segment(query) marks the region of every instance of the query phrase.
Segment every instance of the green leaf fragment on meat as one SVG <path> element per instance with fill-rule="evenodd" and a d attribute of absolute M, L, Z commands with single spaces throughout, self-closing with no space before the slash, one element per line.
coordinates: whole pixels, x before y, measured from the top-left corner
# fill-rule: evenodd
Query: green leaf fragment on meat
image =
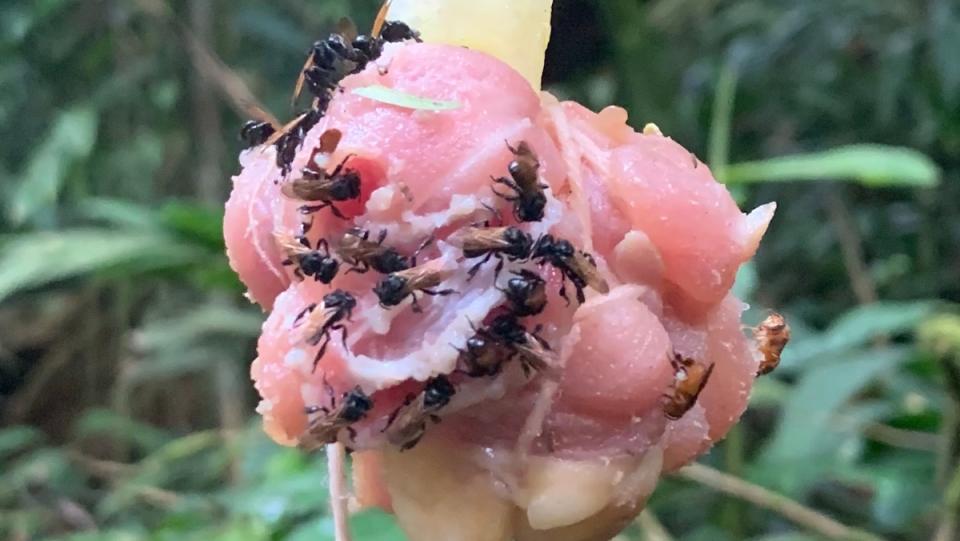
<path fill-rule="evenodd" d="M 451 110 L 460 108 L 461 104 L 455 101 L 448 101 L 436 100 L 407 93 L 380 85 L 374 85 L 355 89 L 354 88 L 353 93 L 360 96 L 392 105 L 411 109 L 437 111 Z"/>

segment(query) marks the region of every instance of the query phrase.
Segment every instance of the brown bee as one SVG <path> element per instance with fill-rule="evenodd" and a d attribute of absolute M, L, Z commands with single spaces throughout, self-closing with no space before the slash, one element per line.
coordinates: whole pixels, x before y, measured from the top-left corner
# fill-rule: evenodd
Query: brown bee
<path fill-rule="evenodd" d="M 457 363 L 470 377 L 478 377 L 493 376 L 500 373 L 503 363 L 509 360 L 516 352 L 515 347 L 498 338 L 485 329 L 474 329 L 474 335 L 467 339 L 464 349 L 456 348 L 459 352 Z"/>
<path fill-rule="evenodd" d="M 315 281 L 327 284 L 331 283 L 339 271 L 339 262 L 330 255 L 328 243 L 325 239 L 318 240 L 316 248 L 311 247 L 309 239 L 304 236 L 295 237 L 281 233 L 275 233 L 275 237 L 286 258 L 281 262 L 285 266 L 293 266 L 295 276 L 302 281 L 305 277 L 313 277 Z"/>
<path fill-rule="evenodd" d="M 471 279 L 479 271 L 480 267 L 495 256 L 498 260 L 494 275 L 498 276 L 504 265 L 504 258 L 514 261 L 529 258 L 533 244 L 533 240 L 530 235 L 515 227 L 467 227 L 458 235 L 465 259 L 484 258 L 469 269 L 468 274 Z"/>
<path fill-rule="evenodd" d="M 601 293 L 609 293 L 609 287 L 607 283 L 600 275 L 592 256 L 585 252 L 575 249 L 569 241 L 555 238 L 550 235 L 543 235 L 536 243 L 533 248 L 532 258 L 541 265 L 549 263 L 561 272 L 563 279 L 559 292 L 569 303 L 569 299 L 566 294 L 566 280 L 569 279 L 573 284 L 576 290 L 576 296 L 581 305 L 585 300 L 583 289 L 588 286 Z"/>
<path fill-rule="evenodd" d="M 543 311 L 547 303 L 546 284 L 542 277 L 527 269 L 513 272 L 516 276 L 508 280 L 506 289 L 501 289 L 510 305 L 511 312 L 515 315 L 521 317 L 536 315 Z"/>
<path fill-rule="evenodd" d="M 680 419 L 687 411 L 693 407 L 712 374 L 715 364 L 703 365 L 690 358 L 674 353 L 670 361 L 675 373 L 674 379 L 670 391 L 663 396 L 663 410 L 666 417 L 672 420 Z"/>
<path fill-rule="evenodd" d="M 474 328 L 474 335 L 467 340 L 464 350 L 457 348 L 460 353 L 457 362 L 470 377 L 493 376 L 499 374 L 505 362 L 516 359 L 520 363 L 525 375 L 545 370 L 554 364 L 555 356 L 548 344 L 539 336 L 540 326 L 531 333 L 522 325 L 514 314 L 504 314 L 497 317 L 487 326 L 478 330 Z"/>
<path fill-rule="evenodd" d="M 403 404 L 391 414 L 383 431 L 389 443 L 400 447 L 401 451 L 409 450 L 415 446 L 425 434 L 428 421 L 437 423 L 441 420 L 436 414 L 439 410 L 448 405 L 456 390 L 445 374 L 429 379 L 421 393 L 408 395 Z"/>
<path fill-rule="evenodd" d="M 791 336 L 791 330 L 784 317 L 778 313 L 771 313 L 755 328 L 754 333 L 758 348 L 763 356 L 757 375 L 762 376 L 770 373 L 779 365 L 782 352 L 789 341 Z"/>
<path fill-rule="evenodd" d="M 418 313 L 423 311 L 419 305 L 416 293 L 420 292 L 432 296 L 444 296 L 456 293 L 454 289 L 434 290 L 453 273 L 448 270 L 438 269 L 436 264 L 432 262 L 427 263 L 405 270 L 389 274 L 380 280 L 373 289 L 382 308 L 389 308 L 398 305 L 409 296 L 413 298 L 413 310 Z"/>
<path fill-rule="evenodd" d="M 303 169 L 301 178 L 295 179 L 282 185 L 281 191 L 285 196 L 302 201 L 320 201 L 320 205 L 304 205 L 299 209 L 302 214 L 311 214 L 330 207 L 332 213 L 339 218 L 346 219 L 333 203 L 346 201 L 359 198 L 361 189 L 361 178 L 356 171 L 345 168 L 345 164 L 353 155 L 348 156 L 328 174 L 325 168 L 326 161 L 335 150 L 342 136 L 340 130 L 330 129 L 321 136 L 320 144 L 314 151 L 307 166 Z M 305 231 L 311 226 L 306 224 Z"/>
<path fill-rule="evenodd" d="M 395 248 L 383 245 L 387 235 L 386 229 L 381 231 L 376 241 L 369 240 L 369 232 L 355 228 L 347 231 L 339 241 L 338 252 L 345 262 L 353 266 L 348 272 L 366 273 L 371 268 L 380 274 L 388 274 L 403 271 L 415 266 L 416 255 L 433 239 L 427 239 L 413 256 L 408 258 L 402 255 Z"/>
<path fill-rule="evenodd" d="M 540 163 L 535 153 L 526 141 L 521 141 L 516 148 L 506 144 L 515 157 L 508 167 L 511 178 L 503 177 L 493 178 L 494 183 L 506 186 L 512 190 L 513 194 L 500 192 L 494 189 L 496 195 L 512 203 L 514 216 L 519 222 L 529 222 L 540 221 L 543 217 L 547 199 L 544 191 L 548 186 L 540 182 L 538 174 Z"/>
<path fill-rule="evenodd" d="M 305 328 L 306 343 L 312 346 L 321 345 L 312 364 L 315 371 L 318 363 L 323 356 L 331 338 L 331 333 L 336 330 L 341 330 L 342 340 L 345 348 L 348 332 L 342 321 L 351 321 L 352 311 L 356 306 L 357 300 L 349 293 L 338 289 L 324 296 L 322 306 L 311 304 L 297 316 L 294 325 L 297 326 L 303 318 L 307 317 L 306 330 Z"/>
<path fill-rule="evenodd" d="M 304 451 L 313 451 L 324 445 L 332 443 L 336 441 L 341 430 L 346 428 L 352 440 L 357 435 L 351 425 L 363 419 L 373 407 L 373 400 L 363 392 L 359 386 L 350 391 L 343 393 L 338 404 L 335 402 L 333 388 L 324 380 L 324 384 L 330 399 L 330 407 L 316 406 L 310 406 L 304 409 L 309 419 L 307 429 L 297 445 Z"/>

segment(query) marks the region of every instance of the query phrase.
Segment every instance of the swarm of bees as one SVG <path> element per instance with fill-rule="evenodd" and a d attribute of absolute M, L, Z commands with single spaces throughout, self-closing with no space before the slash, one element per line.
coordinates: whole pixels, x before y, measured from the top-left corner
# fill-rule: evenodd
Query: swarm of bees
<path fill-rule="evenodd" d="M 503 309 L 487 324 L 477 328 L 458 351 L 457 371 L 467 377 L 490 377 L 500 374 L 508 363 L 516 363 L 527 377 L 556 365 L 556 354 L 540 335 L 541 327 L 529 329 L 520 319 L 542 314 L 548 302 L 547 284 L 543 276 L 528 267 L 511 270 L 504 286 L 496 285 L 507 262 L 514 264 L 533 263 L 539 267 L 552 266 L 562 278 L 559 293 L 570 305 L 566 290 L 568 280 L 574 286 L 578 302 L 583 303 L 587 286 L 603 293 L 609 289 L 590 254 L 578 249 L 569 241 L 546 234 L 536 240 L 518 225 L 505 225 L 497 209 L 489 208 L 499 220 L 498 226 L 487 222 L 462 228 L 454 237 L 464 261 L 477 260 L 466 271 L 468 281 L 473 279 L 484 265 L 495 259 L 494 284 L 503 294 Z M 319 239 L 313 245 L 307 236 L 313 223 L 312 214 L 327 208 L 337 217 L 347 219 L 336 205 L 359 197 L 361 178 L 349 166 L 350 155 L 327 172 L 330 160 L 343 136 L 338 130 L 327 130 L 300 176 L 284 184 L 280 190 L 288 197 L 303 202 L 299 212 L 312 218 L 304 224 L 300 237 L 277 235 L 278 244 L 285 256 L 284 265 L 292 267 L 296 279 L 312 278 L 327 285 L 333 282 L 342 266 L 355 273 L 375 272 L 380 275 L 372 289 L 382 309 L 394 309 L 409 298 L 413 312 L 423 312 L 422 296 L 444 296 L 458 293 L 441 285 L 456 272 L 433 259 L 417 264 L 418 257 L 434 238 L 428 238 L 409 256 L 389 244 L 385 229 L 373 240 L 369 231 L 352 226 L 336 239 Z M 447 405 L 457 389 L 447 376 L 438 376 L 427 381 L 420 393 L 411 395 L 389 417 L 382 431 L 388 441 L 406 451 L 420 442 L 430 422 L 439 422 L 438 412 Z M 508 166 L 509 177 L 493 178 L 493 191 L 510 204 L 517 224 L 542 220 L 546 203 L 545 186 L 538 177 L 539 161 L 532 147 L 524 140 L 515 146 L 507 145 L 515 158 Z M 305 343 L 319 347 L 313 362 L 314 370 L 322 358 L 334 332 L 339 331 L 346 348 L 347 326 L 358 300 L 351 293 L 337 289 L 303 310 L 294 324 L 304 326 Z M 307 442 L 328 442 L 372 408 L 372 400 L 357 389 L 343 395 L 337 405 L 332 396 L 329 407 L 310 409 L 310 426 L 305 437 Z M 326 40 L 318 57 L 343 49 L 344 42 Z M 406 29 L 386 25 L 385 29 L 405 36 Z M 500 184 L 513 191 L 508 194 L 495 190 Z M 308 88 L 312 88 L 311 76 L 306 77 Z M 684 373 L 694 371 L 693 366 L 683 368 Z"/>
<path fill-rule="evenodd" d="M 420 34 L 401 21 L 384 21 L 386 10 L 381 10 L 370 35 L 358 35 L 356 28 L 347 18 L 340 22 L 340 32 L 332 33 L 328 38 L 315 42 L 311 47 L 295 87 L 292 102 L 296 102 L 305 87 L 313 97 L 311 107 L 298 115 L 287 125 L 280 127 L 262 111 L 254 109 L 250 111 L 257 119 L 246 122 L 241 129 L 240 137 L 247 148 L 264 145 L 274 145 L 277 153 L 276 162 L 285 178 L 291 171 L 291 164 L 308 131 L 325 115 L 335 92 L 340 89 L 340 82 L 348 75 L 363 71 L 369 63 L 380 57 L 385 44 L 411 40 L 420 41 Z"/>
<path fill-rule="evenodd" d="M 280 193 L 298 202 L 304 221 L 299 235 L 275 234 L 277 245 L 296 279 L 332 284 L 340 272 L 364 274 L 373 271 L 380 275 L 372 289 L 382 309 L 393 309 L 409 299 L 413 312 L 423 312 L 422 296 L 447 296 L 458 292 L 441 285 L 457 271 L 432 260 L 417 264 L 418 256 L 434 239 L 427 239 L 410 255 L 389 244 L 385 229 L 372 240 L 370 231 L 354 227 L 335 237 L 310 240 L 316 214 L 326 209 L 337 219 L 350 220 L 340 206 L 360 199 L 363 184 L 360 172 L 351 166 L 351 154 L 331 164 L 343 135 L 338 129 L 326 129 L 306 165 L 291 179 L 293 161 L 308 131 L 322 119 L 346 76 L 360 72 L 382 55 L 385 44 L 420 39 L 418 33 L 402 22 L 385 20 L 383 9 L 369 35 L 359 35 L 351 24 L 312 45 L 293 92 L 294 104 L 305 89 L 312 97 L 311 106 L 282 127 L 262 111 L 254 111 L 255 119 L 243 124 L 240 135 L 247 147 L 275 146 L 277 165 L 283 177 Z M 522 224 L 543 220 L 548 200 L 537 154 L 526 140 L 507 145 L 512 157 L 504 176 L 491 176 L 491 191 L 509 205 L 516 225 L 504 224 L 498 210 L 499 224 L 481 223 L 461 229 L 459 236 L 463 260 L 473 260 L 467 271 L 468 282 L 487 264 L 495 258 L 494 284 L 503 295 L 503 307 L 489 323 L 473 330 L 457 357 L 457 372 L 468 377 L 487 377 L 499 374 L 507 363 L 516 363 L 526 376 L 545 371 L 555 364 L 555 354 L 540 334 L 540 326 L 530 329 L 520 320 L 543 313 L 549 299 L 545 277 L 529 268 L 512 269 L 504 285 L 496 285 L 506 264 L 548 266 L 557 270 L 561 279 L 559 294 L 570 304 L 566 289 L 568 280 L 574 286 L 578 302 L 583 303 L 587 286 L 603 293 L 609 289 L 590 254 L 578 249 L 567 240 L 544 235 L 536 239 L 521 228 Z M 427 381 L 419 393 L 410 395 L 388 418 L 382 432 L 388 442 L 405 450 L 415 446 L 457 391 L 449 376 L 439 375 Z M 358 387 L 337 397 L 327 382 L 328 405 L 307 407 L 308 427 L 300 443 L 308 451 L 339 439 L 342 429 L 355 438 L 352 425 L 368 416 L 375 402 Z M 312 363 L 315 371 L 337 331 L 345 349 L 353 310 L 358 306 L 355 295 L 337 288 L 317 302 L 304 308 L 293 323 L 302 330 L 303 342 L 318 349 Z"/>

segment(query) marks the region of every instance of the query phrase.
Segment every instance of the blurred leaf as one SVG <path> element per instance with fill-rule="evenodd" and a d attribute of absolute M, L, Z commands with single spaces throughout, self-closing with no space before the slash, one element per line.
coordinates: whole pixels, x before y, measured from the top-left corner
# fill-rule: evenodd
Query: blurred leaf
<path fill-rule="evenodd" d="M 101 229 L 71 229 L 55 232 L 24 233 L 0 239 L 0 246 L 3 250 L 0 260 L 0 301 L 15 293 L 60 280 L 78 277 L 126 264 L 133 264 L 140 271 L 174 268 L 198 260 L 200 255 L 194 248 L 161 235 L 142 232 Z"/>
<path fill-rule="evenodd" d="M 814 368 L 804 373 L 787 398 L 779 425 L 771 441 L 765 446 L 761 460 L 770 464 L 781 465 L 796 461 L 824 461 L 824 456 L 834 451 L 831 447 L 838 443 L 837 428 L 833 421 L 839 409 L 858 392 L 882 372 L 897 366 L 909 357 L 909 350 L 901 348 L 889 348 L 884 350 L 862 352 L 853 356 L 835 359 L 832 363 Z"/>
<path fill-rule="evenodd" d="M 138 347 L 146 350 L 166 348 L 178 349 L 191 346 L 206 335 L 213 334 L 222 334 L 234 338 L 239 337 L 252 338 L 259 334 L 263 321 L 262 313 L 253 308 L 243 310 L 230 306 L 215 304 L 205 304 L 193 310 L 185 312 L 173 318 L 150 322 L 138 331 L 135 339 Z"/>
<path fill-rule="evenodd" d="M 13 426 L 0 429 L 0 461 L 5 460 L 8 456 L 16 454 L 24 450 L 37 444 L 43 440 L 43 435 L 38 429 L 28 426 Z"/>
<path fill-rule="evenodd" d="M 119 199 L 91 197 L 87 197 L 78 202 L 75 209 L 79 216 L 94 221 L 101 221 L 125 228 L 150 229 L 157 230 L 161 224 L 154 209 L 138 204 Z"/>
<path fill-rule="evenodd" d="M 730 154 L 730 138 L 732 134 L 732 123 L 738 76 L 737 70 L 733 61 L 728 59 L 721 68 L 714 95 L 713 110 L 710 126 L 710 131 L 707 160 L 709 165 L 719 181 L 723 182 L 725 177 L 725 171 L 729 162 Z"/>
<path fill-rule="evenodd" d="M 922 187 L 931 187 L 939 184 L 941 173 L 939 167 L 924 154 L 911 149 L 878 145 L 853 145 L 816 153 L 781 157 L 760 161 L 748 162 L 731 165 L 725 170 L 724 181 L 730 185 L 787 181 L 854 181 L 873 187 L 907 186 Z"/>
<path fill-rule="evenodd" d="M 410 109 L 436 111 L 451 110 L 460 108 L 462 106 L 458 102 L 452 101 L 435 100 L 424 97 L 414 95 L 380 85 L 374 85 L 353 89 L 352 93 L 369 99 L 396 106 Z"/>
<path fill-rule="evenodd" d="M 405 541 L 407 538 L 397 524 L 395 519 L 391 516 L 381 511 L 375 510 L 369 510 L 351 517 L 351 528 L 357 541 Z"/>
<path fill-rule="evenodd" d="M 930 48 L 930 52 L 937 76 L 939 77 L 943 93 L 948 103 L 955 104 L 960 93 L 960 63 L 957 62 L 956 53 L 960 48 L 960 10 L 954 0 L 934 0 L 930 2 L 929 13 L 929 19 L 932 27 Z"/>
<path fill-rule="evenodd" d="M 174 232 L 184 238 L 218 251 L 221 254 L 225 248 L 223 236 L 223 212 L 210 210 L 201 206 L 183 202 L 171 202 L 164 205 L 160 212 L 163 222 Z"/>
<path fill-rule="evenodd" d="M 835 355 L 844 351 L 865 345 L 875 338 L 881 336 L 898 334 L 912 330 L 933 312 L 937 305 L 936 301 L 919 300 L 910 302 L 899 302 L 885 301 L 857 307 L 840 317 L 825 332 L 796 338 L 784 350 L 781 368 L 785 370 L 803 370 L 809 367 L 835 362 Z"/>
<path fill-rule="evenodd" d="M 78 161 L 86 158 L 90 153 L 96 140 L 98 119 L 94 110 L 86 107 L 78 107 L 60 114 L 46 138 L 36 149 L 31 156 L 19 184 L 11 195 L 8 204 L 9 219 L 15 225 L 21 225 L 36 213 L 48 208 L 54 203 L 62 187 L 71 166 Z"/>
<path fill-rule="evenodd" d="M 171 435 L 165 431 L 106 409 L 90 409 L 83 414 L 73 427 L 74 434 L 78 439 L 93 438 L 107 438 L 117 443 L 132 444 L 140 451 L 151 451 L 161 447 L 171 439 Z"/>

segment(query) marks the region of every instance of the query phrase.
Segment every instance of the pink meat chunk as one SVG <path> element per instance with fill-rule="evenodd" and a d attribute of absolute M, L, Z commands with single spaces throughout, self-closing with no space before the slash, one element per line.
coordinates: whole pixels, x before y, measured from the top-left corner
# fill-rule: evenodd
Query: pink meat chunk
<path fill-rule="evenodd" d="M 742 303 L 729 293 L 738 267 L 752 256 L 774 212 L 772 203 L 745 215 L 704 164 L 673 140 L 658 134 L 640 135 L 627 126 L 625 112 L 613 107 L 596 114 L 574 103 L 561 103 L 548 94 L 537 96 L 522 77 L 498 59 L 460 47 L 414 43 L 388 45 L 383 56 L 363 72 L 346 78 L 324 117 L 308 134 L 293 164 L 293 175 L 305 166 L 325 130 L 338 129 L 344 134 L 330 164 L 344 161 L 362 175 L 360 202 L 344 206 L 345 221 L 324 210 L 313 217 L 310 239 L 335 239 L 351 227 L 388 231 L 387 242 L 408 255 L 427 237 L 435 239 L 419 260 L 432 260 L 451 273 L 444 286 L 458 290 L 455 296 L 422 298 L 423 314 L 414 313 L 407 304 L 384 311 L 371 291 L 379 275 L 340 274 L 332 286 L 294 279 L 274 241 L 274 233 L 297 234 L 304 219 L 296 209 L 303 203 L 281 195 L 282 178 L 272 147 L 245 151 L 226 212 L 224 227 L 229 259 L 254 300 L 270 311 L 252 368 L 266 430 L 279 444 L 296 445 L 307 425 L 305 407 L 328 404 L 330 400 L 358 386 L 374 398 L 375 408 L 355 426 L 356 437 L 340 434 L 341 441 L 371 453 L 356 462 L 360 499 L 388 509 L 389 498 L 378 484 L 380 464 L 375 451 L 386 446 L 381 433 L 391 414 L 430 377 L 448 373 L 458 392 L 439 425 L 429 427 L 428 436 L 450 438 L 487 448 L 511 448 L 528 436 L 530 453 L 574 457 L 640 454 L 652 448 L 664 449 L 664 469 L 673 470 L 695 459 L 724 435 L 744 411 L 757 368 L 756 355 L 741 328 Z M 546 233 L 565 238 L 592 255 L 610 288 L 608 294 L 586 289 L 587 303 L 567 302 L 557 294 L 562 279 L 555 269 L 521 261 L 508 264 L 504 276 L 521 267 L 542 273 L 548 284 L 547 311 L 529 321 L 530 330 L 537 323 L 556 358 L 554 367 L 529 379 L 513 365 L 496 377 L 472 378 L 457 370 L 457 352 L 473 330 L 503 309 L 490 262 L 470 281 L 463 274 L 474 261 L 464 261 L 451 235 L 466 226 L 496 219 L 486 207 L 493 205 L 512 224 L 510 205 L 493 195 L 491 177 L 505 176 L 513 156 L 506 145 L 527 141 L 537 154 L 549 201 L 543 222 L 517 225 L 535 238 Z M 346 340 L 334 332 L 325 355 L 314 363 L 318 347 L 307 344 L 298 314 L 336 288 L 352 292 L 358 301 Z M 669 360 L 675 351 L 715 368 L 696 405 L 677 421 L 666 420 L 661 405 L 676 376 Z M 353 92 L 373 84 L 432 99 L 457 102 L 458 107 L 447 111 L 418 110 L 386 104 Z"/>

